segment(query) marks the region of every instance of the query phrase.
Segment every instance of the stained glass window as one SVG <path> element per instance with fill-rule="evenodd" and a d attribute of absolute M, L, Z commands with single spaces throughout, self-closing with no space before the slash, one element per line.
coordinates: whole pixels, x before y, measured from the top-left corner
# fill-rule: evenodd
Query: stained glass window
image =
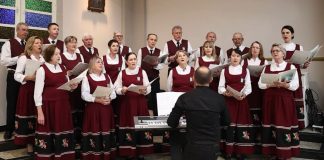
<path fill-rule="evenodd" d="M 48 37 L 48 31 L 46 30 L 41 30 L 29 29 L 29 37 L 32 36 L 38 36 L 42 38 L 43 40 Z"/>
<path fill-rule="evenodd" d="M 7 24 L 15 24 L 15 10 L 10 9 L 0 8 L 0 23 Z"/>
<path fill-rule="evenodd" d="M 25 22 L 29 25 L 35 27 L 47 28 L 47 25 L 52 22 L 52 16 L 50 15 L 40 14 L 36 13 L 26 12 L 25 18 Z"/>
<path fill-rule="evenodd" d="M 15 33 L 15 28 L 11 27 L 6 27 L 0 26 L 0 30 L 1 30 L 0 34 L 0 38 L 3 39 L 9 39 L 14 37 Z"/>
<path fill-rule="evenodd" d="M 31 10 L 45 12 L 51 13 L 52 11 L 52 2 L 45 1 L 41 0 L 26 0 L 25 4 L 25 8 Z"/>
<path fill-rule="evenodd" d="M 14 1 L 16 0 L 0 0 L 0 5 L 1 5 L 7 6 L 14 7 L 16 2 Z"/>

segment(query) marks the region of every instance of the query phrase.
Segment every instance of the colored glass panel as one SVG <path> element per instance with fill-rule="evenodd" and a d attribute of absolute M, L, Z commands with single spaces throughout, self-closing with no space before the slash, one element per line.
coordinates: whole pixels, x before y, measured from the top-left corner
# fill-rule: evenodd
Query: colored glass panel
<path fill-rule="evenodd" d="M 16 1 L 14 0 L 0 0 L 0 5 L 8 6 L 13 7 L 15 6 Z"/>
<path fill-rule="evenodd" d="M 48 37 L 48 31 L 44 30 L 41 30 L 29 29 L 29 35 L 28 33 L 29 38 L 31 36 L 38 36 L 44 39 Z"/>
<path fill-rule="evenodd" d="M 14 37 L 15 33 L 15 28 L 13 27 L 6 27 L 0 26 L 0 32 L 1 30 L 0 35 L 0 39 L 9 39 Z"/>
<path fill-rule="evenodd" d="M 45 1 L 41 0 L 26 0 L 25 4 L 25 8 L 28 9 L 38 11 L 47 12 L 51 13 L 52 11 L 52 2 Z"/>
<path fill-rule="evenodd" d="M 52 22 L 52 16 L 50 15 L 39 14 L 37 13 L 26 12 L 25 21 L 28 25 L 35 27 L 38 27 L 47 28 L 47 25 Z"/>
<path fill-rule="evenodd" d="M 0 8 L 0 23 L 7 24 L 15 24 L 15 10 L 10 9 Z"/>

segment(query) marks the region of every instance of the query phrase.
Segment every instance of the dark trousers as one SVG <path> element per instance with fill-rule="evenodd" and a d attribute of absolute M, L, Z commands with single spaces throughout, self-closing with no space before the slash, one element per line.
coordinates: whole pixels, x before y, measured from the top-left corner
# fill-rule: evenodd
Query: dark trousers
<path fill-rule="evenodd" d="M 14 71 L 9 70 L 8 72 L 7 79 L 6 99 L 7 101 L 7 116 L 6 131 L 13 132 L 15 129 L 15 120 L 16 108 L 18 93 L 19 93 L 20 83 L 16 82 L 14 78 Z M 32 96 L 34 95 L 29 95 Z"/>
<path fill-rule="evenodd" d="M 187 140 L 186 139 L 186 132 L 180 132 L 180 130 L 172 130 L 174 131 L 170 131 L 170 142 L 171 148 L 170 150 L 171 160 L 187 160 L 184 157 L 184 149 L 186 145 Z"/>
<path fill-rule="evenodd" d="M 151 111 L 152 109 L 155 117 L 156 116 L 158 115 L 157 106 L 157 99 L 156 94 L 160 92 L 160 78 L 158 78 L 158 79 L 154 81 L 151 85 L 151 91 L 149 95 L 148 96 L 148 107 Z M 149 82 L 150 81 L 154 80 L 154 78 L 149 78 Z"/>
<path fill-rule="evenodd" d="M 193 144 L 189 142 L 189 143 L 186 144 L 184 152 L 184 159 L 187 160 L 216 160 L 217 156 L 216 155 L 219 149 L 218 145 L 215 141 L 215 144 Z"/>

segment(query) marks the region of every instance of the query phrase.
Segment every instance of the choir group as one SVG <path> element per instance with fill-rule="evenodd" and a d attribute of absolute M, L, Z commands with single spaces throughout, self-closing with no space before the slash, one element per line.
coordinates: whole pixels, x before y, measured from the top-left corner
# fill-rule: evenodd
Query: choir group
<path fill-rule="evenodd" d="M 1 64 L 8 67 L 7 82 L 7 122 L 5 138 L 9 140 L 14 132 L 14 142 L 18 145 L 27 145 L 27 149 L 30 154 L 35 154 L 35 160 L 52 159 L 65 159 L 70 160 L 75 158 L 75 147 L 81 147 L 82 159 L 115 159 L 116 155 L 131 159 L 144 159 L 143 155 L 154 153 L 153 136 L 151 131 L 134 132 L 134 116 L 157 115 L 157 102 L 156 95 L 160 90 L 159 70 L 168 65 L 167 91 L 174 92 L 187 92 L 194 88 L 193 77 L 196 68 L 200 66 L 221 65 L 228 64 L 224 69 L 213 73 L 214 78 L 209 87 L 224 96 L 231 119 L 230 125 L 222 128 L 220 147 L 223 154 L 229 159 L 233 154 L 240 158 L 254 153 L 257 148 L 261 149 L 262 153 L 280 159 L 289 159 L 299 154 L 299 140 L 298 131 L 303 128 L 303 108 L 301 74 L 300 69 L 308 67 L 309 61 L 303 65 L 292 64 L 286 61 L 293 55 L 295 50 L 303 50 L 303 46 L 293 43 L 295 29 L 288 25 L 282 27 L 281 32 L 284 44 L 273 44 L 271 48 L 272 61 L 267 61 L 264 57 L 264 52 L 262 44 L 256 40 L 248 47 L 243 46 L 244 39 L 242 33 L 233 33 L 233 47 L 225 51 L 221 48 L 215 45 L 216 35 L 213 31 L 206 34 L 206 40 L 201 47 L 194 51 L 189 41 L 182 38 L 182 26 L 176 26 L 172 28 L 172 39 L 166 43 L 163 50 L 156 48 L 158 36 L 152 33 L 147 35 L 147 45 L 139 50 L 137 54 L 133 52 L 130 47 L 123 44 L 123 34 L 115 31 L 113 39 L 108 42 L 108 52 L 99 57 L 98 49 L 93 46 L 93 37 L 86 33 L 82 38 L 83 46 L 77 47 L 77 38 L 73 36 L 66 37 L 64 41 L 58 40 L 59 25 L 55 23 L 48 24 L 49 37 L 45 39 L 36 36 L 32 36 L 26 40 L 28 33 L 28 25 L 20 22 L 16 27 L 17 36 L 4 43 L 1 52 Z M 291 81 L 277 82 L 270 84 L 266 84 L 261 81 L 260 76 L 251 76 L 248 68 L 250 66 L 265 66 L 261 74 L 277 74 L 284 71 L 296 69 L 298 73 L 294 75 Z M 171 157 L 177 160 L 177 154 L 183 152 L 185 141 L 185 131 L 177 131 L 165 132 L 163 139 L 171 144 Z M 83 78 L 82 83 L 70 83 L 70 91 L 56 89 L 61 85 L 76 77 L 70 72 L 79 62 L 88 63 L 88 72 Z M 33 75 L 25 75 L 26 63 L 29 59 L 43 63 Z M 98 86 L 108 87 L 113 90 L 109 96 L 101 97 L 95 97 L 93 93 Z M 137 93 L 127 90 L 131 84 L 147 86 Z M 241 97 L 235 99 L 229 90 L 228 86 L 242 93 Z M 166 54 L 167 58 L 163 61 L 158 60 Z M 42 50 L 44 44 L 49 44 L 46 49 Z M 150 84 L 156 77 L 157 80 Z M 246 54 L 246 58 L 241 57 Z"/>

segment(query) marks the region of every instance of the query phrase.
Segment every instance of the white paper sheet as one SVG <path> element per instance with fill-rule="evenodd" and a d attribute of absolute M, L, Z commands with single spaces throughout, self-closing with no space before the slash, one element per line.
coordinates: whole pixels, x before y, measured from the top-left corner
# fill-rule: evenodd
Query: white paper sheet
<path fill-rule="evenodd" d="M 160 92 L 162 93 L 157 93 L 157 103 L 158 115 L 161 116 L 168 116 L 170 113 L 180 95 L 184 94 L 184 92 Z"/>
<path fill-rule="evenodd" d="M 95 97 L 109 97 L 112 92 L 112 88 L 110 87 L 97 86 L 97 87 L 93 93 L 92 95 Z"/>
<path fill-rule="evenodd" d="M 34 75 L 37 70 L 43 63 L 41 62 L 29 59 L 28 58 L 26 62 L 25 75 L 29 76 Z"/>
<path fill-rule="evenodd" d="M 259 77 L 261 74 L 265 66 L 263 65 L 264 66 L 252 65 L 248 65 L 248 67 L 247 67 L 249 70 L 251 76 L 255 77 Z"/>
<path fill-rule="evenodd" d="M 85 71 L 87 68 L 88 70 L 88 64 L 86 63 L 79 62 L 71 71 L 71 75 L 78 75 Z"/>
<path fill-rule="evenodd" d="M 59 87 L 57 89 L 65 90 L 70 91 L 71 89 L 70 85 L 72 84 L 79 83 L 81 82 L 83 78 L 81 77 L 77 77 L 73 79 L 72 79 Z"/>
<path fill-rule="evenodd" d="M 244 94 L 242 93 L 239 91 L 238 91 L 227 85 L 226 90 L 230 93 L 231 93 L 234 98 L 238 100 L 240 99 L 240 97 Z M 243 92 L 243 89 L 242 90 Z"/>

